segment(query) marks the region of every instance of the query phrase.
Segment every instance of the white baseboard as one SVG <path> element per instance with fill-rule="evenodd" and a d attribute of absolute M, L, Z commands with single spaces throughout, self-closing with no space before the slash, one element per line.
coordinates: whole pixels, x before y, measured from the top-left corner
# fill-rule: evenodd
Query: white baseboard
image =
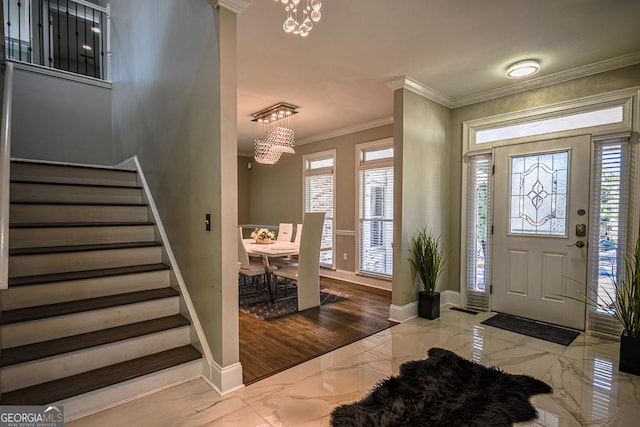
<path fill-rule="evenodd" d="M 418 309 L 417 300 L 408 304 L 402 306 L 398 306 L 393 304 L 390 305 L 389 316 L 389 320 L 402 323 L 411 319 L 417 317 Z M 460 298 L 460 293 L 457 291 L 446 290 L 441 292 L 440 306 L 451 305 L 459 306 Z"/>
<path fill-rule="evenodd" d="M 320 276 L 339 280 L 360 285 L 391 291 L 392 287 L 392 283 L 391 281 L 363 275 L 359 275 L 354 272 L 336 269 L 337 270 L 321 269 L 320 272 Z"/>
<path fill-rule="evenodd" d="M 221 395 L 224 395 L 232 392 L 244 387 L 243 381 L 242 368 L 241 364 L 238 362 L 223 368 L 214 361 L 209 364 L 203 364 L 204 369 L 208 370 L 208 372 L 204 372 L 204 379 L 215 391 Z"/>
<path fill-rule="evenodd" d="M 64 406 L 65 421 L 70 421 L 123 404 L 197 378 L 201 376 L 203 360 L 199 359 L 194 361 L 143 376 L 67 399 L 55 403 Z"/>
<path fill-rule="evenodd" d="M 446 290 L 441 292 L 441 306 L 449 304 L 449 305 L 460 306 L 460 292 L 458 291 Z"/>
<path fill-rule="evenodd" d="M 392 321 L 401 323 L 409 320 L 413 318 L 417 317 L 418 309 L 418 305 L 416 301 L 410 303 L 403 306 L 399 306 L 392 304 L 390 305 L 389 316 L 389 320 Z"/>

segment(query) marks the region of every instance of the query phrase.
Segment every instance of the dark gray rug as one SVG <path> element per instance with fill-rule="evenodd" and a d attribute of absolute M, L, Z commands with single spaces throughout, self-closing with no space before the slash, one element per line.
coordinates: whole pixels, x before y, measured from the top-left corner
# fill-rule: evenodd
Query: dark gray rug
<path fill-rule="evenodd" d="M 545 383 L 529 376 L 508 374 L 496 368 L 488 368 L 460 357 L 450 351 L 438 348 L 428 350 L 428 359 L 401 364 L 399 375 L 379 382 L 368 395 L 358 402 L 339 406 L 331 412 L 331 425 L 335 427 L 362 427 L 366 426 L 385 427 L 414 427 L 418 426 L 441 427 L 465 426 L 470 427 L 509 427 L 514 423 L 534 420 L 539 415 L 528 399 L 536 394 L 551 393 L 553 389 Z"/>
<path fill-rule="evenodd" d="M 257 295 L 244 296 L 240 295 L 239 300 L 239 310 L 244 313 L 261 320 L 270 320 L 282 317 L 297 312 L 297 299 L 296 288 L 288 289 L 288 294 L 283 294 L 281 288 L 276 298 L 282 298 L 287 297 L 288 299 L 271 303 L 268 292 Z M 329 289 L 323 289 L 320 293 L 320 305 L 328 304 L 346 299 L 348 295 Z"/>
<path fill-rule="evenodd" d="M 563 328 L 532 320 L 522 318 L 500 313 L 480 323 L 487 325 L 514 332 L 551 342 L 568 346 L 580 333 L 573 330 Z"/>

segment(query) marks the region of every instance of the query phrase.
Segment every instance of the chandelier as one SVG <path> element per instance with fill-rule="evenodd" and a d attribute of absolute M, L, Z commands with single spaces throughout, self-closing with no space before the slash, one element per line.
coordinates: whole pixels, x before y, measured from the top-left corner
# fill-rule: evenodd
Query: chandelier
<path fill-rule="evenodd" d="M 283 24 L 283 28 L 285 32 L 295 34 L 304 37 L 308 36 L 315 23 L 319 22 L 321 18 L 321 14 L 322 0 L 275 0 L 276 2 L 280 1 L 284 5 L 287 16 Z"/>
<path fill-rule="evenodd" d="M 291 119 L 294 114 L 297 114 L 297 107 L 286 103 L 279 103 L 253 114 L 252 113 L 253 121 L 267 127 L 267 133 L 265 139 L 255 139 L 255 153 L 254 158 L 258 163 L 267 164 L 275 164 L 280 158 L 283 153 L 291 154 L 295 154 L 294 145 L 295 139 L 293 130 L 291 126 Z"/>

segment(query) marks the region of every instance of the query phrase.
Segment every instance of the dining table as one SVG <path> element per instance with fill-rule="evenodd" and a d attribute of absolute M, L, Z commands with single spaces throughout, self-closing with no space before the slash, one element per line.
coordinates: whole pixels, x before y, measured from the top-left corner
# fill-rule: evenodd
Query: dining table
<path fill-rule="evenodd" d="M 269 257 L 275 258 L 278 257 L 283 257 L 299 255 L 300 246 L 299 243 L 275 240 L 268 243 L 258 243 L 253 239 L 243 239 L 243 242 L 248 255 L 253 256 L 261 256 L 267 259 L 267 263 Z"/>
<path fill-rule="evenodd" d="M 274 240 L 268 243 L 258 243 L 253 239 L 243 239 L 243 243 L 245 247 L 246 251 L 249 256 L 261 256 L 263 261 L 264 266 L 270 293 L 270 298 L 272 303 L 275 302 L 275 285 L 270 274 L 271 270 L 271 266 L 269 260 L 271 258 L 281 258 L 299 255 L 300 248 L 300 244 L 295 242 L 280 241 Z"/>

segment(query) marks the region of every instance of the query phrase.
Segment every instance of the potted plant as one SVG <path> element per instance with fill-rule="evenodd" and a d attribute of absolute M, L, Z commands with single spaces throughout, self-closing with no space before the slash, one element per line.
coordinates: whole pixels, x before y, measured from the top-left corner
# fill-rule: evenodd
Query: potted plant
<path fill-rule="evenodd" d="M 619 371 L 636 375 L 640 375 L 640 238 L 638 238 L 632 253 L 625 255 L 625 276 L 619 277 L 615 273 L 610 276 L 614 287 L 612 294 L 605 290 L 608 301 L 584 296 L 581 301 L 607 312 L 620 322 L 623 329 L 621 333 L 619 363 Z"/>
<path fill-rule="evenodd" d="M 434 237 L 431 231 L 427 232 L 426 227 L 417 232 L 413 239 L 411 247 L 409 260 L 414 270 L 415 276 L 422 290 L 418 295 L 418 316 L 432 320 L 440 317 L 440 293 L 437 291 L 438 279 L 444 270 L 444 265 L 447 257 L 442 255 L 440 244 L 440 238 Z"/>

